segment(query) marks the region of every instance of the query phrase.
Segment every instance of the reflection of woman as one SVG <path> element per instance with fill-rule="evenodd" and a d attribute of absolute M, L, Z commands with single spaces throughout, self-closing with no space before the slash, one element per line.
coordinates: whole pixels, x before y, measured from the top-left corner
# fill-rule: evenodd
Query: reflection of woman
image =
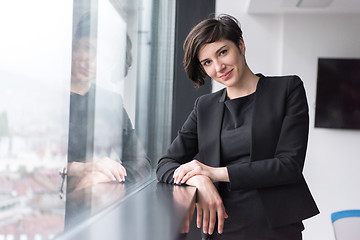
<path fill-rule="evenodd" d="M 82 17 L 77 26 L 73 42 L 71 85 L 70 114 L 68 160 L 69 158 L 68 175 L 82 177 L 79 181 L 84 182 L 84 178 L 89 178 L 88 184 L 92 184 L 97 182 L 116 181 L 121 182 L 125 180 L 125 176 L 129 175 L 130 180 L 134 180 L 140 177 L 145 177 L 149 170 L 150 166 L 145 154 L 137 140 L 130 120 L 122 104 L 122 100 L 121 96 L 109 91 L 95 86 L 96 70 L 96 54 L 97 44 L 96 31 L 90 31 L 96 28 L 96 23 L 91 21 L 91 15 L 87 14 Z M 127 57 L 126 69 L 131 65 L 131 57 Z"/>
<path fill-rule="evenodd" d="M 185 40 L 184 47 L 185 52 L 184 63 L 188 77 L 198 86 L 203 85 L 206 74 L 219 83 L 223 84 L 225 88 L 217 92 L 200 97 L 196 100 L 194 108 L 165 155 L 158 161 L 157 176 L 160 181 L 176 184 L 186 183 L 197 187 L 197 225 L 202 227 L 203 233 L 208 234 L 208 239 L 293 239 L 302 239 L 303 220 L 317 214 L 318 210 L 302 175 L 308 136 L 308 106 L 302 81 L 296 76 L 274 77 L 266 77 L 261 74 L 254 74 L 247 65 L 245 58 L 245 44 L 237 20 L 225 14 L 217 19 L 208 19 L 201 22 L 193 28 Z M 199 159 L 191 160 L 198 153 Z"/>

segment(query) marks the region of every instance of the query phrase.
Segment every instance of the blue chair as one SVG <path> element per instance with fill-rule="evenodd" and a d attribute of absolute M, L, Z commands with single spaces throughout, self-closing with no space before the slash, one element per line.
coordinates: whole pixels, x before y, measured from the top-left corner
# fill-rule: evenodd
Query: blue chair
<path fill-rule="evenodd" d="M 333 227 L 336 240 L 360 240 L 360 210 L 343 210 L 345 211 L 340 211 L 332 213 L 331 215 L 331 219 Z"/>

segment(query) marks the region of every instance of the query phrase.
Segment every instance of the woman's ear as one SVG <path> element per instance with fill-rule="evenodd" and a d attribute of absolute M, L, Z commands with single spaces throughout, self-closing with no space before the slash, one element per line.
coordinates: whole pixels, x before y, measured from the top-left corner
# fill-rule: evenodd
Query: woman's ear
<path fill-rule="evenodd" d="M 242 55 L 245 55 L 245 51 L 246 49 L 245 44 L 243 38 L 240 38 L 239 42 L 239 46 L 238 46 Z"/>

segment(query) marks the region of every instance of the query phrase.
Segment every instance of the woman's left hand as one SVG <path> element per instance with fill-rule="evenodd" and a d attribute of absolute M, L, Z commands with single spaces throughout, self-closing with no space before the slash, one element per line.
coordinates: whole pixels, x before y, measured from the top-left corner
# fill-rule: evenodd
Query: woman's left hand
<path fill-rule="evenodd" d="M 208 176 L 211 180 L 212 182 L 216 182 L 221 181 L 228 182 L 229 180 L 227 169 L 226 167 L 221 167 L 217 168 L 208 166 L 202 163 L 197 160 L 192 160 L 192 161 L 185 164 L 183 164 L 176 169 L 173 175 L 174 181 L 177 184 L 182 183 L 186 183 L 187 180 L 196 175 L 203 175 Z"/>

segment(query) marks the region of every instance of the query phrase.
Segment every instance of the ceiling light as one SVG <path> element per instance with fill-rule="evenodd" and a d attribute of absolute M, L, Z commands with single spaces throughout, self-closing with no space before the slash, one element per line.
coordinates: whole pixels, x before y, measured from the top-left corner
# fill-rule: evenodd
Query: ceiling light
<path fill-rule="evenodd" d="M 299 8 L 324 8 L 329 6 L 333 1 L 334 0 L 299 0 L 296 6 Z"/>

